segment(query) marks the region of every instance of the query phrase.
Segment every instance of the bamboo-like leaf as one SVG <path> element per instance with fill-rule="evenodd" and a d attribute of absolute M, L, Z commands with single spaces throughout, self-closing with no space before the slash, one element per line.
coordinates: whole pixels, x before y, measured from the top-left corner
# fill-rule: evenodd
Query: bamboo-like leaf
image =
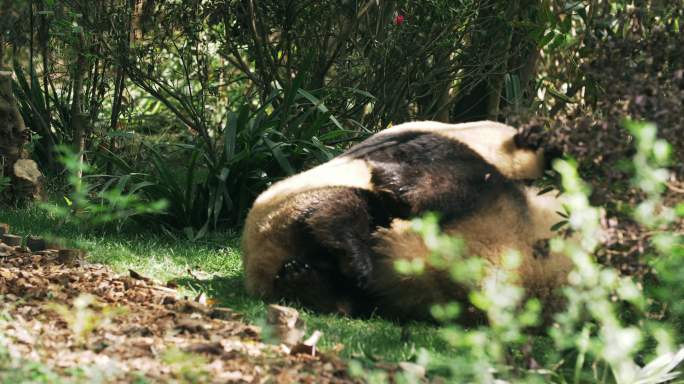
<path fill-rule="evenodd" d="M 569 222 L 567 220 L 563 220 L 551 226 L 550 230 L 555 232 L 559 230 Z"/>
<path fill-rule="evenodd" d="M 289 175 L 291 175 L 295 173 L 294 169 L 288 159 L 285 157 L 280 148 L 280 144 L 273 143 L 268 137 L 264 136 L 263 140 L 267 145 L 271 151 L 274 157 L 282 169 Z"/>
<path fill-rule="evenodd" d="M 332 115 L 327 107 L 323 103 L 323 102 L 310 93 L 302 89 L 298 89 L 298 93 L 314 104 L 314 106 L 320 110 L 320 111 L 329 115 L 329 119 L 340 129 L 344 129 L 338 120 Z"/>
<path fill-rule="evenodd" d="M 129 190 L 129 193 L 133 194 L 140 190 L 149 186 L 155 185 L 156 184 L 150 181 L 143 181 L 133 185 Z"/>
<path fill-rule="evenodd" d="M 350 91 L 353 93 L 355 93 L 366 97 L 373 100 L 376 100 L 376 97 L 370 93 L 366 91 L 357 88 L 349 87 L 343 87 L 343 89 Z"/>

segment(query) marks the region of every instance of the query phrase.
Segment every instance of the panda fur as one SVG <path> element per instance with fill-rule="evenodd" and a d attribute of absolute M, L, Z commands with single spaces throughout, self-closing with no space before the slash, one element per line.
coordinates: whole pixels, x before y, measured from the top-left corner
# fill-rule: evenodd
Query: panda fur
<path fill-rule="evenodd" d="M 480 255 L 491 269 L 498 267 L 507 251 L 516 250 L 523 256 L 517 271 L 518 283 L 524 288 L 529 298 L 539 299 L 545 309 L 544 318 L 553 313 L 562 303 L 556 289 L 565 283 L 566 277 L 573 264 L 564 255 L 552 253 L 540 255 L 537 247 L 556 235 L 550 228 L 562 219 L 557 213 L 563 211 L 560 203 L 553 193 L 539 195 L 535 188 L 524 188 L 528 207 L 523 206 L 505 196 L 501 196 L 475 215 L 442 226 L 443 232 L 463 238 L 466 246 L 465 255 Z M 428 264 L 424 273 L 417 275 L 401 275 L 396 272 L 393 261 L 427 257 L 429 251 L 421 237 L 411 229 L 410 221 L 396 219 L 389 228 L 379 228 L 376 233 L 374 277 L 371 288 L 372 292 L 382 292 L 377 297 L 375 305 L 383 310 L 378 313 L 393 318 L 430 320 L 430 307 L 436 303 L 445 303 L 456 300 L 467 305 L 460 318 L 464 323 L 482 322 L 481 313 L 469 305 L 469 289 L 453 282 L 447 271 L 433 268 Z"/>
<path fill-rule="evenodd" d="M 505 251 L 515 249 L 523 256 L 517 275 L 528 294 L 548 303 L 555 288 L 564 282 L 571 264 L 561 255 L 535 256 L 535 243 L 554 236 L 549 227 L 560 220 L 561 204 L 553 193 L 540 195 L 522 181 L 541 178 L 547 162 L 540 150 L 523 145 L 514 128 L 500 123 L 487 121 L 459 124 L 447 124 L 427 121 L 401 124 L 385 130 L 354 146 L 337 158 L 274 184 L 257 198 L 246 219 L 242 242 L 246 288 L 249 293 L 269 300 L 288 299 L 316 310 L 357 315 L 377 314 L 398 319 L 429 319 L 429 307 L 435 303 L 454 301 L 467 302 L 468 290 L 452 282 L 445 272 L 430 268 L 420 276 L 401 275 L 394 269 L 394 261 L 401 259 L 426 258 L 429 252 L 419 235 L 410 230 L 410 219 L 432 211 L 440 214 L 442 231 L 465 239 L 468 254 L 481 256 L 495 269 Z"/>

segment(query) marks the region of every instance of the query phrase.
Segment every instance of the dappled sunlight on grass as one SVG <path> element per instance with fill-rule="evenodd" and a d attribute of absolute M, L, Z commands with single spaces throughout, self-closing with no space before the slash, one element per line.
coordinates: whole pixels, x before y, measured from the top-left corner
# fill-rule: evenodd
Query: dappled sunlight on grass
<path fill-rule="evenodd" d="M 353 319 L 336 315 L 317 314 L 292 304 L 288 304 L 296 307 L 302 314 L 310 331 L 319 330 L 323 332 L 324 336 L 320 344 L 323 348 L 336 349 L 343 347 L 341 353 L 346 356 L 377 360 L 386 359 L 399 361 L 410 360 L 414 358 L 419 348 L 428 348 L 437 352 L 447 353 L 448 349 L 447 345 L 440 337 L 434 325 L 415 323 L 406 326 L 405 336 L 402 340 L 402 326 L 379 318 L 363 319 Z M 243 287 L 242 275 L 228 276 L 217 275 L 206 279 L 197 279 L 190 277 L 181 277 L 173 281 L 194 294 L 202 292 L 217 300 L 219 305 L 227 306 L 245 315 L 247 319 L 258 324 L 263 323 L 265 315 L 265 304 L 247 295 Z"/>
<path fill-rule="evenodd" d="M 217 305 L 229 307 L 243 314 L 249 322 L 262 323 L 265 313 L 265 303 L 247 295 L 243 286 L 238 236 L 234 234 L 217 234 L 197 242 L 175 239 L 169 236 L 153 233 L 140 227 L 129 227 L 120 232 L 114 230 L 82 231 L 70 225 L 62 225 L 37 207 L 0 211 L 0 222 L 9 223 L 17 234 L 26 235 L 31 234 L 57 238 L 67 246 L 87 249 L 89 262 L 106 264 L 119 273 L 126 273 L 130 269 L 160 282 L 172 281 L 189 297 L 194 297 L 202 293 L 216 301 Z M 320 330 L 325 334 L 319 346 L 329 350 L 341 350 L 342 355 L 361 359 L 402 361 L 414 359 L 420 348 L 426 348 L 446 356 L 449 352 L 449 346 L 440 338 L 437 328 L 429 324 L 412 324 L 404 326 L 403 337 L 401 325 L 377 318 L 365 319 L 352 319 L 334 315 L 322 315 L 298 308 L 302 312 L 309 331 Z"/>

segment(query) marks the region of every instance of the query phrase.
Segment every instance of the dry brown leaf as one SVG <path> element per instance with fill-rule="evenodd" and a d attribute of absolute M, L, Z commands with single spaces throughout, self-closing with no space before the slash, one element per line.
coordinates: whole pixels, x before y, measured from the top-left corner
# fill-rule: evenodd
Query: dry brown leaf
<path fill-rule="evenodd" d="M 208 373 L 213 382 L 239 381 L 260 382 L 282 378 L 295 382 L 349 382 L 344 363 L 333 360 L 322 361 L 315 350 L 296 356 L 289 356 L 277 347 L 259 342 L 260 328 L 240 321 L 241 316 L 226 308 L 211 308 L 215 301 L 205 295 L 196 302 L 192 300 L 178 300 L 174 289 L 155 285 L 151 279 L 133 274 L 118 276 L 105 267 L 78 262 L 63 264 L 54 250 L 34 252 L 0 244 L 0 248 L 7 250 L 7 256 L 0 258 L 0 291 L 3 295 L 4 308 L 13 321 L 0 324 L 0 332 L 8 336 L 9 348 L 27 359 L 37 360 L 57 370 L 89 367 L 103 364 L 115 367 L 121 376 L 112 376 L 112 382 L 129 382 L 135 379 L 131 372 L 142 375 L 153 382 L 168 382 L 176 379 L 162 358 L 167 350 L 176 348 L 191 354 L 197 353 L 216 358 L 189 369 L 201 369 Z M 92 295 L 96 298 L 87 308 L 91 316 L 109 318 L 93 329 L 86 343 L 76 344 L 73 330 L 63 317 L 48 309 L 50 302 L 71 311 L 74 299 L 85 293 Z M 129 309 L 113 318 L 106 314 L 124 306 Z"/>

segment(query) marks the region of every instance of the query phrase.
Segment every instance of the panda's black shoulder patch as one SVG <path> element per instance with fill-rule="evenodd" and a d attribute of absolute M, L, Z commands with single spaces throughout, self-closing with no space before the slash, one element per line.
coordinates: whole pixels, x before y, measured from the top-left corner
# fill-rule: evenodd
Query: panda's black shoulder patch
<path fill-rule="evenodd" d="M 425 132 L 415 131 L 403 131 L 398 133 L 378 134 L 374 135 L 360 143 L 353 146 L 343 153 L 341 156 L 355 159 L 373 157 L 374 154 L 388 149 L 395 148 L 400 145 L 411 141 L 418 137 L 429 134 Z"/>
<path fill-rule="evenodd" d="M 489 163 L 475 151 L 462 142 L 437 134 L 426 131 L 401 131 L 401 132 L 376 135 L 354 146 L 340 156 L 355 159 L 363 159 L 372 163 L 381 164 L 394 164 L 402 166 L 422 166 L 440 163 L 455 169 L 471 163 L 478 163 L 494 172 L 498 172 L 494 166 Z"/>
<path fill-rule="evenodd" d="M 375 191 L 389 194 L 397 207 L 409 207 L 392 213 L 394 217 L 407 218 L 419 215 L 429 211 L 439 212 L 444 220 L 454 220 L 474 212 L 486 205 L 502 193 L 519 196 L 520 192 L 515 183 L 501 174 L 497 168 L 464 143 L 433 133 L 421 131 L 405 131 L 395 134 L 387 134 L 372 138 L 349 150 L 345 156 L 364 159 L 370 164 L 372 185 Z"/>

